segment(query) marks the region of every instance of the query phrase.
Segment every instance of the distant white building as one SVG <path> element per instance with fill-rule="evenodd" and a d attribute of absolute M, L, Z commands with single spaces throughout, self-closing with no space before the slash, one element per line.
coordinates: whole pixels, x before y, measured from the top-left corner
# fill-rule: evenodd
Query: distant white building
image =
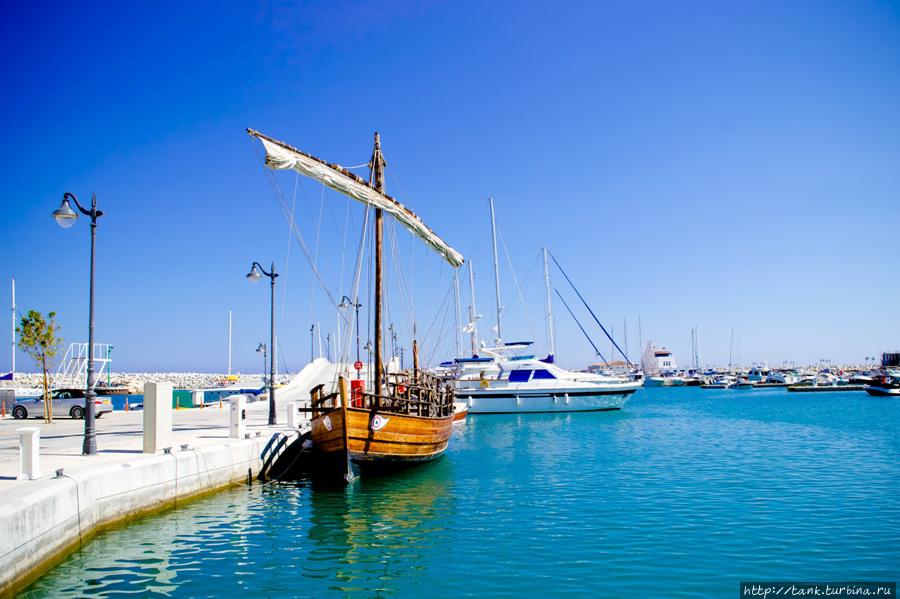
<path fill-rule="evenodd" d="M 654 345 L 651 340 L 647 345 L 642 357 L 642 364 L 645 374 L 653 376 L 663 373 L 675 371 L 677 368 L 676 362 L 671 352 L 664 347 Z"/>

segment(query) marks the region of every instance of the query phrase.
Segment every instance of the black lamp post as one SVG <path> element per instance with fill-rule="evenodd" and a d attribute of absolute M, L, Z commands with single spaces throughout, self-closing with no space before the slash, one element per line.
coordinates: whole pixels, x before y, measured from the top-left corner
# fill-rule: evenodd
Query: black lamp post
<path fill-rule="evenodd" d="M 97 220 L 104 213 L 97 209 L 96 195 L 92 194 L 91 206 L 90 211 L 81 206 L 74 194 L 66 191 L 60 207 L 51 214 L 62 228 L 70 228 L 78 218 L 78 213 L 73 210 L 69 202 L 70 198 L 81 213 L 91 218 L 90 231 L 91 241 L 89 291 L 89 331 L 88 340 L 89 348 L 85 397 L 83 455 L 97 455 L 95 424 L 94 359 L 94 297 L 95 243 Z"/>
<path fill-rule="evenodd" d="M 252 283 L 257 283 L 264 275 L 270 279 L 271 289 L 270 339 L 269 348 L 269 379 L 268 383 L 269 405 L 269 412 L 268 425 L 276 425 L 275 391 L 274 386 L 275 352 L 275 279 L 279 276 L 275 271 L 274 261 L 271 265 L 271 269 L 268 273 L 259 263 L 254 261 L 249 272 L 245 277 Z"/>

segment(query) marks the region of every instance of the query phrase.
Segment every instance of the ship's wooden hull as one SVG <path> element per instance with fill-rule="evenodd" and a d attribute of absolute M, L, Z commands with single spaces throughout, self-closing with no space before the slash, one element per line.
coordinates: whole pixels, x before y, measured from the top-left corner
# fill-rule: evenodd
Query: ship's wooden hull
<path fill-rule="evenodd" d="M 373 412 L 369 409 L 348 407 L 346 411 L 347 417 L 347 448 L 350 460 L 363 467 L 392 464 L 396 465 L 420 463 L 438 458 L 446 449 L 452 432 L 453 414 L 440 418 L 431 418 L 388 412 Z M 312 438 L 314 450 L 321 453 L 345 455 L 344 424 L 342 409 L 336 408 L 322 414 L 312 420 Z"/>

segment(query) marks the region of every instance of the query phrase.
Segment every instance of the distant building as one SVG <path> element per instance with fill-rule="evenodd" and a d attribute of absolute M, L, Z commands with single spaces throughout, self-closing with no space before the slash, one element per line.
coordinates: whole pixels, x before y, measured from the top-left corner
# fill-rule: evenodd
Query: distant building
<path fill-rule="evenodd" d="M 661 346 L 656 346 L 650 341 L 647 345 L 642 358 L 642 364 L 645 374 L 653 376 L 663 373 L 675 371 L 677 368 L 676 362 L 671 351 Z"/>
<path fill-rule="evenodd" d="M 609 362 L 608 365 L 605 363 L 595 363 L 587 367 L 587 371 L 593 373 L 609 373 L 619 375 L 626 375 L 632 372 L 634 366 L 624 361 L 618 360 Z"/>

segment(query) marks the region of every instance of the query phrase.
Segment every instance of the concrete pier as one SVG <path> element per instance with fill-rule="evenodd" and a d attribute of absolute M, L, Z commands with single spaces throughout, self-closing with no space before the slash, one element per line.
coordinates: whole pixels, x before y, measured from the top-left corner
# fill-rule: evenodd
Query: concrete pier
<path fill-rule="evenodd" d="M 100 531 L 118 523 L 175 506 L 178 502 L 236 483 L 247 483 L 256 478 L 262 465 L 261 454 L 271 437 L 287 429 L 267 426 L 268 406 L 264 401 L 247 404 L 241 439 L 230 437 L 230 406 L 171 411 L 153 424 L 153 448 L 146 447 L 143 432 L 146 415 L 141 411 L 107 413 L 97 423 L 98 456 L 81 456 L 83 421 L 58 418 L 50 425 L 38 420 L 0 419 L 0 532 L 0 597 L 17 592 Z M 20 480 L 20 429 L 26 427 L 40 430 L 28 433 L 29 439 L 40 437 L 40 472 L 44 476 L 38 480 Z M 171 453 L 158 453 L 163 438 Z M 165 418 L 171 418 L 171 433 L 166 428 Z M 279 407 L 286 410 L 286 399 Z"/>
<path fill-rule="evenodd" d="M 236 403 L 240 421 L 237 434 L 232 438 L 232 404 L 215 403 L 203 408 L 160 412 L 147 425 L 155 437 L 152 446 L 144 447 L 144 411 L 111 412 L 96 421 L 98 456 L 81 456 L 84 421 L 58 417 L 51 425 L 35 419 L 24 421 L 0 417 L 0 597 L 15 594 L 100 531 L 125 521 L 175 506 L 179 502 L 235 483 L 247 483 L 258 477 L 263 464 L 262 454 L 271 438 L 285 434 L 296 440 L 301 430 L 308 430 L 308 419 L 295 421 L 300 430 L 268 425 L 268 402 Z M 289 402 L 308 406 L 310 388 L 334 381 L 336 366 L 320 358 L 310 363 L 276 394 L 278 413 L 285 411 Z M 38 480 L 17 480 L 20 473 L 19 428 L 38 427 L 40 440 L 39 467 L 43 477 Z M 167 390 L 156 387 L 157 398 Z M 157 453 L 169 447 L 171 453 Z"/>

